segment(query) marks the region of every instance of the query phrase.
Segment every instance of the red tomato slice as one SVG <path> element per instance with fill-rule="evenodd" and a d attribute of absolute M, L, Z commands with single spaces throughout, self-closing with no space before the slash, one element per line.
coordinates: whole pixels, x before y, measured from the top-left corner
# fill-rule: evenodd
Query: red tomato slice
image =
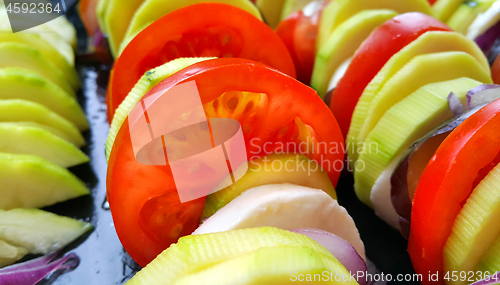
<path fill-rule="evenodd" d="M 114 72 L 110 81 L 112 85 L 111 92 L 107 94 L 108 120 L 111 121 L 116 109 L 143 74 L 147 71 L 174 59 L 182 57 L 232 57 L 245 58 L 261 62 L 294 77 L 296 76 L 295 70 L 292 59 L 283 43 L 273 30 L 250 14 L 233 6 L 216 3 L 200 3 L 177 10 L 161 18 L 139 33 L 128 45 L 116 61 L 113 68 Z"/>
<path fill-rule="evenodd" d="M 444 140 L 427 166 L 419 182 L 414 198 L 411 219 L 411 228 L 408 249 L 412 262 L 417 273 L 424 274 L 439 272 L 440 280 L 439 284 L 443 284 L 443 249 L 457 215 L 473 189 L 473 185 L 478 175 L 482 175 L 481 170 L 488 166 L 496 159 L 500 151 L 500 100 L 496 100 L 483 108 L 463 122 Z M 427 279 L 423 277 L 423 284 L 438 284 Z"/>
<path fill-rule="evenodd" d="M 401 49 L 427 31 L 434 31 L 439 30 L 452 31 L 449 27 L 430 16 L 424 14 L 413 12 L 399 15 L 389 20 L 381 26 L 374 30 L 371 35 L 367 38 L 356 52 L 350 65 L 347 71 L 337 86 L 330 102 L 330 107 L 338 121 L 344 137 L 347 135 L 354 110 L 357 103 L 365 88 L 390 58 Z"/>
<path fill-rule="evenodd" d="M 260 63 L 242 59 L 217 59 L 198 63 L 180 71 L 165 80 L 146 94 L 145 98 L 157 92 L 169 89 L 178 84 L 194 80 L 197 84 L 205 112 L 209 118 L 223 117 L 236 119 L 241 123 L 249 160 L 273 152 L 297 152 L 299 143 L 314 142 L 315 148 L 310 148 L 304 153 L 319 163 L 327 172 L 333 184 L 336 185 L 343 162 L 343 138 L 334 117 L 314 90 L 296 80 Z M 119 131 L 110 157 L 107 178 L 108 197 L 117 233 L 124 247 L 132 257 L 142 266 L 147 265 L 158 254 L 181 236 L 191 233 L 198 225 L 204 205 L 204 198 L 188 203 L 180 203 L 169 166 L 156 166 L 144 165 L 136 161 L 133 153 L 127 119 Z M 245 111 L 234 112 L 240 102 L 245 102 Z M 228 94 L 239 99 L 228 99 Z M 252 100 L 256 93 L 260 99 Z M 239 91 L 253 92 L 243 94 Z"/>
<path fill-rule="evenodd" d="M 324 8 L 328 5 L 329 1 L 324 1 L 316 7 L 316 9 L 312 14 L 307 16 L 301 11 L 293 13 L 280 23 L 276 29 L 276 32 L 284 42 L 290 53 L 295 64 L 297 75 L 297 79 L 305 84 L 309 86 L 313 70 L 316 53 L 315 48 L 319 25 L 319 19 Z"/>

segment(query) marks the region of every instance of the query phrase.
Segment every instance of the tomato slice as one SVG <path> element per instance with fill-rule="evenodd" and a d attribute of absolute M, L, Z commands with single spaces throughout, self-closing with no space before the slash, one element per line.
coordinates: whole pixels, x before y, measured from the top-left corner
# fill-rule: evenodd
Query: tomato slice
<path fill-rule="evenodd" d="M 284 42 L 293 59 L 297 73 L 297 79 L 305 84 L 309 86 L 313 70 L 316 53 L 315 48 L 319 25 L 319 20 L 324 9 L 328 5 L 329 1 L 325 1 L 320 4 L 316 5 L 314 11 L 309 15 L 305 15 L 303 11 L 298 11 L 292 14 L 280 23 L 276 29 L 276 32 Z"/>
<path fill-rule="evenodd" d="M 260 63 L 243 59 L 217 59 L 198 63 L 180 71 L 165 80 L 145 95 L 146 98 L 160 91 L 165 91 L 179 84 L 195 80 L 206 115 L 210 118 L 224 117 L 238 120 L 242 127 L 248 160 L 270 153 L 292 153 L 301 152 L 319 163 L 327 172 L 334 186 L 336 185 L 343 162 L 343 138 L 333 115 L 314 90 L 296 80 Z M 120 129 L 110 156 L 107 178 L 108 197 L 117 233 L 123 245 L 130 255 L 142 266 L 147 264 L 179 237 L 191 233 L 198 225 L 204 205 L 204 198 L 187 203 L 180 203 L 171 171 L 170 166 L 154 166 L 141 164 L 135 159 L 131 143 L 129 128 L 128 118 Z M 300 147 L 305 144 L 311 146 L 305 149 Z"/>
<path fill-rule="evenodd" d="M 412 262 L 417 273 L 424 274 L 439 272 L 440 284 L 444 284 L 443 279 L 443 248 L 450 233 L 455 219 L 471 192 L 478 175 L 485 175 L 482 170 L 495 160 L 500 151 L 500 100 L 496 100 L 484 107 L 466 120 L 453 131 L 442 143 L 425 169 L 419 182 L 415 194 L 411 216 L 411 228 L 408 249 Z M 422 284 L 437 284 L 424 278 Z"/>
<path fill-rule="evenodd" d="M 113 75 L 110 79 L 112 86 L 111 90 L 107 93 L 108 120 L 111 121 L 116 109 L 143 74 L 147 71 L 171 60 L 182 57 L 232 57 L 245 58 L 261 62 L 294 77 L 296 76 L 294 65 L 290 55 L 282 41 L 273 30 L 250 14 L 232 6 L 218 3 L 200 3 L 177 10 L 161 18 L 142 31 L 130 42 L 116 61 L 113 70 Z"/>
<path fill-rule="evenodd" d="M 372 33 L 363 43 L 356 52 L 344 76 L 340 81 L 333 93 L 330 103 L 330 107 L 336 118 L 341 128 L 344 137 L 347 135 L 354 110 L 357 103 L 365 88 L 390 58 L 401 49 L 427 31 L 434 31 L 439 30 L 452 31 L 449 27 L 430 16 L 421 13 L 413 12 L 399 15 L 388 21 L 376 29 Z"/>

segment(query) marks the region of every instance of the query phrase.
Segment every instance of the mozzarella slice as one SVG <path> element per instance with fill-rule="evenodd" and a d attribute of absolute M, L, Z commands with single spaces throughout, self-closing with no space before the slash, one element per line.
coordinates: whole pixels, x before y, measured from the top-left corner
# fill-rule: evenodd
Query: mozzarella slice
<path fill-rule="evenodd" d="M 467 38 L 474 40 L 485 32 L 499 21 L 500 21 L 500 0 L 493 3 L 488 10 L 483 13 L 480 13 L 473 22 L 468 28 L 467 34 Z"/>
<path fill-rule="evenodd" d="M 205 234 L 240 229 L 267 226 L 271 226 L 283 229 L 315 228 L 327 231 L 340 237 L 352 244 L 362 258 L 366 260 L 364 245 L 360 238 L 359 233 L 353 220 L 346 210 L 327 194 L 321 190 L 290 184 L 271 184 L 253 188 L 246 191 L 217 212 L 203 223 L 193 234 Z"/>
<path fill-rule="evenodd" d="M 399 220 L 399 216 L 396 211 L 392 203 L 391 196 L 391 185 L 390 181 L 391 177 L 401 158 L 401 156 L 399 156 L 385 169 L 376 181 L 372 188 L 370 196 L 370 200 L 372 204 L 375 211 L 375 214 L 387 223 L 394 228 L 398 230 L 400 229 Z"/>

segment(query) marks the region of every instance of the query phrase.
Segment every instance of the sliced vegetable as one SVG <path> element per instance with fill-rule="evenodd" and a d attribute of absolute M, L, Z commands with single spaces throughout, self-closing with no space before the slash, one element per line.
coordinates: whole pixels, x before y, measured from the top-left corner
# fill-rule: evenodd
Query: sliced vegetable
<path fill-rule="evenodd" d="M 309 85 L 310 83 L 316 54 L 315 47 L 319 21 L 321 15 L 324 8 L 328 2 L 324 1 L 317 1 L 308 5 L 303 11 L 299 11 L 291 15 L 286 19 L 280 23 L 276 29 L 276 33 L 278 34 L 289 51 L 295 65 L 297 73 L 297 79 L 305 84 Z"/>
<path fill-rule="evenodd" d="M 488 103 L 500 98 L 500 86 L 491 84 L 483 84 L 476 87 L 467 92 L 467 109 L 470 109 L 474 107 Z"/>
<path fill-rule="evenodd" d="M 196 4 L 209 2 L 230 5 L 253 16 L 259 20 L 263 20 L 257 7 L 247 0 L 186 0 L 182 1 L 172 0 L 145 0 L 144 2 L 135 13 L 131 21 L 124 38 L 120 46 L 119 56 L 125 48 L 134 37 L 151 24 L 168 14 L 185 7 L 192 6 Z M 202 13 L 194 13 L 198 17 L 188 17 L 193 21 L 197 18 L 206 13 L 210 13 L 211 12 L 206 10 Z M 234 16 L 230 13 L 225 15 L 225 17 Z M 208 55 L 198 55 L 201 56 L 210 56 Z M 187 25 L 185 21 L 183 25 Z M 217 15 L 211 15 L 215 17 Z"/>
<path fill-rule="evenodd" d="M 286 0 L 256 0 L 256 4 L 259 9 L 262 13 L 264 19 L 267 24 L 273 29 L 279 24 L 284 6 Z"/>
<path fill-rule="evenodd" d="M 366 260 L 364 247 L 354 222 L 345 209 L 323 191 L 291 184 L 270 184 L 249 189 L 243 193 L 202 223 L 193 234 L 203 234 L 265 226 L 270 226 L 285 229 L 290 229 L 306 227 L 324 230 L 334 234 L 344 239 L 354 246 L 361 257 Z"/>
<path fill-rule="evenodd" d="M 19 68 L 4 68 L 0 70 L 0 95 L 0 99 L 20 99 L 29 101 L 43 105 L 52 111 L 73 123 L 77 126 L 80 131 L 88 130 L 89 126 L 85 114 L 74 97 L 64 91 L 54 84 L 31 70 Z"/>
<path fill-rule="evenodd" d="M 400 216 L 400 230 L 404 237 L 408 240 L 410 231 L 410 220 L 412 203 L 417 186 L 423 172 L 436 151 L 441 144 L 452 131 L 465 120 L 484 106 L 473 108 L 460 116 L 446 121 L 435 129 L 415 142 L 413 144 L 404 155 L 394 172 L 391 178 L 391 193 L 393 205 L 395 209 Z"/>
<path fill-rule="evenodd" d="M 481 65 L 471 56 L 463 52 L 443 52 L 423 55 L 415 57 L 388 81 L 375 96 L 372 101 L 367 98 L 360 98 L 360 103 L 363 99 L 364 105 L 368 104 L 369 108 L 363 109 L 359 103 L 353 114 L 352 121 L 347 138 L 347 143 L 356 146 L 365 142 L 367 136 L 387 110 L 392 106 L 414 92 L 423 85 L 436 82 L 450 80 L 462 77 L 467 77 L 478 81 L 482 83 L 491 83 L 490 72 L 485 72 Z M 353 148 L 348 148 L 348 155 L 354 161 L 358 159 L 358 154 L 355 147 L 353 153 Z"/>
<path fill-rule="evenodd" d="M 443 250 L 444 264 L 444 272 L 454 271 L 461 272 L 465 272 L 474 271 L 477 265 L 500 234 L 500 225 L 498 221 L 500 217 L 500 165 L 496 165 L 474 189 L 462 208 L 454 222 L 450 235 Z M 459 280 L 455 284 L 466 284 L 467 282 Z M 495 162 L 498 163 L 500 158 L 497 158 Z"/>
<path fill-rule="evenodd" d="M 418 89 L 410 95 L 388 109 L 368 135 L 363 145 L 367 148 L 360 153 L 358 160 L 362 162 L 364 167 L 360 172 L 355 170 L 354 175 L 355 184 L 354 189 L 361 201 L 371 204 L 369 198 L 373 186 L 381 173 L 415 141 L 432 130 L 442 122 L 454 116 L 448 108 L 447 98 L 450 91 L 454 92 L 461 101 L 465 104 L 467 91 L 481 84 L 480 82 L 466 78 L 429 84 Z M 387 204 L 390 205 L 390 188 L 383 189 L 387 194 Z M 380 210 L 375 208 L 376 212 Z"/>
<path fill-rule="evenodd" d="M 21 247 L 27 249 L 30 254 L 47 254 L 61 249 L 78 238 L 79 236 L 92 229 L 92 225 L 88 223 L 36 209 L 14 209 L 9 211 L 0 210 L 0 227 L 2 230 L 0 233 L 0 239 L 12 245 Z"/>
<path fill-rule="evenodd" d="M 217 266 L 240 257 L 244 258 L 248 254 L 254 253 L 258 250 L 266 248 L 277 249 L 283 247 L 289 250 L 295 248 L 305 248 L 313 251 L 308 251 L 310 256 L 319 257 L 328 265 L 331 272 L 339 274 L 349 274 L 346 270 L 333 256 L 328 250 L 313 240 L 303 235 L 270 227 L 263 227 L 259 228 L 247 229 L 203 235 L 192 235 L 181 238 L 178 243 L 173 245 L 163 252 L 151 263 L 132 278 L 127 284 L 131 285 L 144 284 L 171 284 L 184 276 L 194 275 L 198 273 L 202 274 L 214 270 L 218 271 Z M 233 284 L 238 284 L 237 278 L 231 274 L 223 274 L 227 277 L 215 276 L 211 281 L 224 280 Z M 249 266 L 238 266 L 238 269 L 230 272 L 242 272 L 241 277 L 250 273 Z M 256 267 L 267 262 L 263 261 L 254 263 Z M 278 262 L 272 262 L 269 267 L 279 266 Z M 275 255 L 281 256 L 288 251 L 284 250 Z M 288 268 L 287 277 L 289 282 L 291 268 Z M 294 261 L 292 255 L 286 255 Z M 208 280 L 203 277 L 203 282 Z M 262 284 L 263 280 L 256 284 Z"/>
<path fill-rule="evenodd" d="M 23 258 L 28 252 L 27 250 L 21 247 L 18 247 L 11 245 L 4 241 L 0 240 L 0 268 L 14 263 L 19 260 Z"/>
<path fill-rule="evenodd" d="M 453 33 L 441 31 L 429 31 L 417 38 L 391 57 L 383 67 L 366 87 L 363 92 L 356 106 L 356 111 L 367 110 L 370 106 L 370 102 L 391 78 L 415 57 L 421 55 L 438 52 L 455 51 L 462 51 L 471 55 L 477 60 L 486 72 L 490 71 L 487 59 L 478 47 L 474 43 L 458 33 Z M 359 123 L 352 120 L 353 125 Z"/>
<path fill-rule="evenodd" d="M 72 144 L 60 137 L 55 135 L 45 128 L 42 128 L 34 123 L 30 124 L 22 123 L 0 123 L 0 152 L 20 154 L 36 155 L 62 167 L 69 167 L 84 163 L 90 160 L 82 151 Z"/>
<path fill-rule="evenodd" d="M 481 49 L 484 53 L 489 53 L 489 52 L 494 45 L 495 41 L 500 37 L 500 22 L 498 22 L 498 23 L 488 29 L 485 33 L 480 36 L 476 38 L 475 42 Z"/>
<path fill-rule="evenodd" d="M 354 53 L 375 28 L 397 15 L 396 11 L 379 9 L 381 10 L 367 10 L 359 12 L 339 25 L 333 32 L 326 43 L 318 52 L 316 56 L 311 84 L 311 87 L 318 91 L 318 94 L 323 98 L 326 92 L 330 90 L 329 86 L 330 80 L 341 64 L 354 55 Z"/>
<path fill-rule="evenodd" d="M 388 9 L 393 10 L 399 13 L 414 12 L 419 12 L 430 15 L 431 13 L 429 4 L 424 0 L 413 0 L 409 1 L 387 0 L 373 1 L 355 0 L 335 0 L 330 3 L 325 10 L 321 21 L 318 35 L 317 50 L 323 47 L 329 37 L 336 28 L 342 23 L 357 13 L 363 10 L 376 9 Z"/>
<path fill-rule="evenodd" d="M 202 219 L 209 217 L 247 190 L 254 187 L 270 184 L 285 183 L 289 183 L 322 190 L 336 200 L 336 192 L 326 172 L 315 162 L 309 159 L 305 155 L 289 154 L 271 154 L 254 160 L 250 162 L 246 174 L 241 178 L 230 186 L 211 194 L 207 197 Z"/>
<path fill-rule="evenodd" d="M 126 33 L 130 23 L 134 15 L 144 1 L 145 0 L 134 0 L 124 1 L 114 0 L 110 0 L 104 16 L 105 25 L 106 25 L 108 36 L 108 40 L 112 54 L 116 57 L 121 44 L 124 39 Z"/>
<path fill-rule="evenodd" d="M 38 103 L 22 100 L 13 99 L 11 100 L 0 100 L 0 122 L 31 122 L 42 125 L 57 131 L 57 132 L 61 137 L 79 147 L 84 145 L 85 141 L 82 135 L 74 124 L 65 119 Z"/>
<path fill-rule="evenodd" d="M 111 152 L 116 136 L 121 126 L 132 109 L 149 90 L 168 77 L 175 73 L 192 64 L 214 58 L 179 58 L 171 61 L 148 71 L 141 77 L 134 87 L 123 101 L 118 108 L 110 126 L 110 129 L 106 143 L 105 153 L 106 159 L 109 159 L 109 155 Z"/>
<path fill-rule="evenodd" d="M 9 154 L 0 153 L 0 181 L 2 186 L 0 189 L 0 209 L 8 210 L 18 208 L 40 208 L 85 195 L 89 195 L 89 191 L 83 182 L 67 170 L 56 165 L 46 160 L 36 156 Z M 23 188 L 23 192 L 18 190 Z"/>
<path fill-rule="evenodd" d="M 335 116 L 338 121 L 344 136 L 347 135 L 351 121 L 352 116 L 357 103 L 365 88 L 392 56 L 421 35 L 429 31 L 450 31 L 450 29 L 445 25 L 431 17 L 420 13 L 406 13 L 408 14 L 399 15 L 388 21 L 378 28 L 366 39 L 356 52 L 352 61 L 344 76 L 340 81 L 337 86 L 330 102 L 330 107 Z"/>
<path fill-rule="evenodd" d="M 240 59 L 218 59 L 200 62 L 177 72 L 149 91 L 144 100 L 160 91 L 164 92 L 179 84 L 195 80 L 207 118 L 232 118 L 241 122 L 248 157 L 255 158 L 278 151 L 282 153 L 296 152 L 299 142 L 305 142 L 311 146 L 317 144 L 313 152 L 305 150 L 305 155 L 319 164 L 325 169 L 333 185 L 336 185 L 343 159 L 343 153 L 330 148 L 337 146 L 342 149 L 343 141 L 333 116 L 314 90 L 279 72 L 256 62 Z M 118 234 L 125 248 L 138 263 L 144 266 L 158 254 L 181 236 L 191 233 L 198 225 L 205 203 L 204 199 L 181 204 L 169 166 L 154 166 L 141 164 L 136 160 L 131 143 L 128 118 L 124 123 L 117 135 L 109 161 L 107 185 L 109 202 Z M 196 185 L 217 182 L 215 176 L 205 181 L 200 179 L 195 170 L 189 177 L 198 177 L 190 180 Z M 144 253 L 144 246 L 152 250 Z M 244 112 L 248 106 L 252 107 L 250 111 Z M 156 220 L 160 216 L 165 220 Z"/>
<path fill-rule="evenodd" d="M 419 182 L 415 195 L 411 216 L 411 228 L 408 249 L 412 262 L 417 273 L 438 272 L 441 277 L 443 276 L 443 254 L 442 250 L 450 233 L 455 219 L 472 190 L 472 186 L 479 170 L 490 164 L 500 151 L 500 137 L 497 131 L 500 127 L 500 100 L 496 100 L 480 110 L 466 120 L 451 133 L 440 146 L 426 168 Z M 431 284 L 424 279 L 423 284 Z M 440 278 L 440 283 L 444 282 Z"/>
<path fill-rule="evenodd" d="M 286 48 L 278 36 L 266 25 L 247 13 L 239 9 L 228 5 L 213 3 L 203 3 L 180 9 L 165 16 L 148 27 L 134 38 L 116 61 L 111 76 L 109 90 L 107 95 L 108 119 L 111 120 L 116 109 L 144 73 L 171 60 L 182 57 L 233 57 L 246 58 L 261 62 L 294 77 L 295 73 L 293 62 Z M 193 14 L 199 15 L 188 22 L 184 19 L 191 18 Z M 213 29 L 206 29 L 207 26 L 213 26 Z"/>
<path fill-rule="evenodd" d="M 36 49 L 24 44 L 8 42 L 0 43 L 0 67 L 3 68 L 10 67 L 25 68 L 33 71 L 37 73 L 41 76 L 49 80 L 74 97 L 76 96 L 74 90 L 78 89 L 79 86 L 75 85 L 71 86 L 66 79 L 62 71 L 57 68 L 53 63 L 48 60 Z"/>
<path fill-rule="evenodd" d="M 469 27 L 477 16 L 479 14 L 487 11 L 490 6 L 497 0 L 474 0 L 470 1 L 466 1 L 461 4 L 453 14 L 446 22 L 448 26 L 459 33 L 466 34 Z"/>
<path fill-rule="evenodd" d="M 367 272 L 367 267 L 364 260 L 359 255 L 355 249 L 350 243 L 339 237 L 329 232 L 311 228 L 303 228 L 301 229 L 295 229 L 290 231 L 308 236 L 329 250 L 342 265 L 346 268 L 348 272 L 356 274 L 358 272 Z M 368 283 L 365 277 L 362 279 L 357 276 L 356 280 L 360 285 L 364 285 Z"/>
<path fill-rule="evenodd" d="M 49 42 L 39 35 L 33 33 L 29 34 L 25 33 L 0 33 L 0 43 L 17 43 L 26 45 L 39 51 L 42 56 L 46 59 L 51 62 L 62 72 L 66 79 L 70 82 L 72 86 L 80 86 L 81 84 L 77 73 L 73 63 L 68 62 L 68 60 L 53 46 Z"/>

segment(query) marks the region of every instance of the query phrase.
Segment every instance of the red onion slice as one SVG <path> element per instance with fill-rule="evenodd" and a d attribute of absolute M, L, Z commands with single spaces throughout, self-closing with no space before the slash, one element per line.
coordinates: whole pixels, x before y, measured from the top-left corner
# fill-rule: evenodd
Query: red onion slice
<path fill-rule="evenodd" d="M 470 285 L 487 285 L 500 284 L 500 271 L 492 275 Z"/>
<path fill-rule="evenodd" d="M 500 36 L 500 21 L 494 25 L 487 29 L 482 35 L 478 36 L 475 40 L 476 44 L 480 47 L 483 52 L 486 53 L 491 50 L 495 42 Z"/>
<path fill-rule="evenodd" d="M 449 108 L 455 117 L 460 116 L 465 110 L 464 106 L 461 103 L 459 98 L 452 92 L 451 91 L 447 98 Z"/>
<path fill-rule="evenodd" d="M 30 261 L 0 269 L 0 284 L 17 285 L 34 285 L 54 271 L 66 269 L 74 269 L 79 263 L 79 259 L 77 255 L 73 253 L 68 254 L 58 260 L 52 261 L 57 254 L 56 252 Z"/>
<path fill-rule="evenodd" d="M 490 84 L 484 84 L 476 87 L 467 92 L 467 110 L 480 105 L 491 102 L 499 98 L 500 98 L 500 85 Z"/>
<path fill-rule="evenodd" d="M 354 276 L 358 272 L 364 272 L 366 277 L 367 267 L 364 261 L 351 244 L 345 240 L 329 232 L 317 229 L 305 228 L 301 229 L 294 229 L 289 231 L 305 235 L 314 240 L 330 251 L 335 258 Z M 364 276 L 356 281 L 361 285 L 367 285 L 367 281 Z"/>

